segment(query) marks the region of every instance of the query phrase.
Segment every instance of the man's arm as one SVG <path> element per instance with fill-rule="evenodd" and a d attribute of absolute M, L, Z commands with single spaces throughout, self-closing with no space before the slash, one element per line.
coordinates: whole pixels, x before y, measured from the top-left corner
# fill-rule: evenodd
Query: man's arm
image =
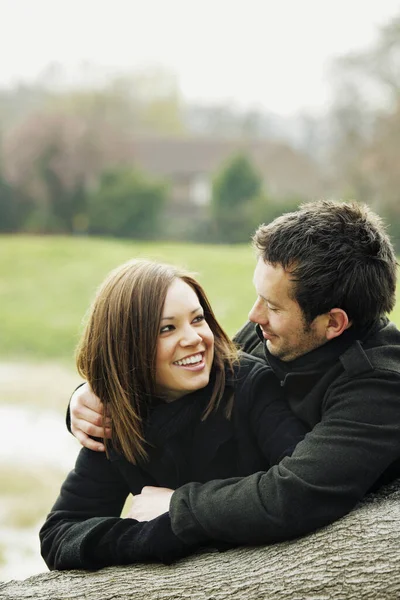
<path fill-rule="evenodd" d="M 105 452 L 104 444 L 100 441 L 92 438 L 111 438 L 111 420 L 106 418 L 105 424 L 107 428 L 103 429 L 103 419 L 104 405 L 91 389 L 87 382 L 78 387 L 74 392 L 71 397 L 67 411 L 66 420 L 67 428 L 78 440 L 83 446 L 91 450 L 99 452 Z"/>
<path fill-rule="evenodd" d="M 174 492 L 170 505 L 172 528 L 175 534 L 187 543 L 202 542 L 212 539 L 236 543 L 271 543 L 303 535 L 338 519 L 350 511 L 394 461 L 400 458 L 400 382 L 398 373 L 386 372 L 379 377 L 375 375 L 364 381 L 345 379 L 335 387 L 325 401 L 321 422 L 299 443 L 291 457 L 287 457 L 267 472 L 260 472 L 245 478 L 213 481 L 205 484 L 189 483 Z"/>

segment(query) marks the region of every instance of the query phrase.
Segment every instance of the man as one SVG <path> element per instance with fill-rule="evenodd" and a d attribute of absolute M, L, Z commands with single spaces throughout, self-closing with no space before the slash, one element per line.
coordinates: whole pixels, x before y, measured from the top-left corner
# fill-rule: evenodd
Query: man
<path fill-rule="evenodd" d="M 190 546 L 214 539 L 230 543 L 271 543 L 306 534 L 347 514 L 367 492 L 400 475 L 400 332 L 386 317 L 394 307 L 396 283 L 396 261 L 392 246 L 379 218 L 365 206 L 322 201 L 303 205 L 298 211 L 284 215 L 259 228 L 254 237 L 258 260 L 254 276 L 257 299 L 249 315 L 250 320 L 235 338 L 245 351 L 263 357 L 279 380 L 292 409 L 312 430 L 296 448 L 294 453 L 266 472 L 260 472 L 248 477 L 187 484 L 175 491 L 146 487 L 140 496 L 135 497 L 130 515 L 139 520 L 148 520 L 169 510 L 173 534 Z M 71 409 L 84 420 L 95 421 L 97 416 L 87 408 Z M 98 429 L 79 423 L 79 427 L 98 436 Z M 90 404 L 86 397 L 79 399 L 80 404 Z"/>

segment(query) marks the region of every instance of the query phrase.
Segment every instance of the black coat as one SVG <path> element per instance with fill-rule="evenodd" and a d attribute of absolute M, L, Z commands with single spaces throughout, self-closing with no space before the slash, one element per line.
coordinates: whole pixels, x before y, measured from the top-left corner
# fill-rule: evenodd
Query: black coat
<path fill-rule="evenodd" d="M 273 370 L 294 413 L 313 429 L 297 447 L 291 457 L 286 457 L 269 471 L 244 478 L 209 482 L 203 485 L 192 483 L 183 486 L 173 494 L 170 505 L 171 527 L 178 538 L 190 545 L 213 538 L 232 543 L 269 543 L 288 539 L 308 533 L 341 517 L 350 511 L 367 492 L 400 476 L 400 331 L 385 319 L 362 332 L 351 328 L 339 337 L 287 364 L 270 355 L 262 338 L 251 323 L 238 336 L 245 349 L 263 358 Z M 229 512 L 225 507 L 229 500 Z"/>
<path fill-rule="evenodd" d="M 138 560 L 157 559 L 168 561 L 168 557 L 186 553 L 186 546 L 171 533 L 168 515 L 148 523 L 139 523 L 132 519 L 121 519 L 120 514 L 128 494 L 138 494 L 145 485 L 176 488 L 194 480 L 201 483 L 211 480 L 248 475 L 268 468 L 290 454 L 307 431 L 306 426 L 294 416 L 283 399 L 279 384 L 271 371 L 260 360 L 243 354 L 235 371 L 235 377 L 227 382 L 226 396 L 234 389 L 235 396 L 231 420 L 227 420 L 224 413 L 224 403 L 203 422 L 201 416 L 210 398 L 212 382 L 205 388 L 170 403 L 160 403 L 155 406 L 146 424 L 145 437 L 148 442 L 149 460 L 136 466 L 112 450 L 109 461 L 104 454 L 82 449 L 79 455 L 74 469 L 63 484 L 59 497 L 40 532 L 42 556 L 50 568 L 64 569 L 79 568 L 95 568 L 108 565 L 130 563 Z"/>

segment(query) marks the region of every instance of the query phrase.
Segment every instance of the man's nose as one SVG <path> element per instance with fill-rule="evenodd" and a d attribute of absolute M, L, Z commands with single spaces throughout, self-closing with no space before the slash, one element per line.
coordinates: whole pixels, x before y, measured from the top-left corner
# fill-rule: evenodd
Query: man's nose
<path fill-rule="evenodd" d="M 249 313 L 248 317 L 250 321 L 255 323 L 258 324 L 266 324 L 268 321 L 268 317 L 267 312 L 261 304 L 262 303 L 258 300 L 257 299 Z"/>

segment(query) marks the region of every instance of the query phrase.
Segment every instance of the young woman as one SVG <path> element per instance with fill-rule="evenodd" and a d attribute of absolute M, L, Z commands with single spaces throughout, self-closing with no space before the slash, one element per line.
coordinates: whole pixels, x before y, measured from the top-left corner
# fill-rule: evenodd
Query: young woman
<path fill-rule="evenodd" d="M 280 396 L 279 386 L 261 361 L 247 355 L 239 354 L 216 320 L 208 300 L 199 283 L 188 274 L 170 266 L 141 260 L 128 262 L 111 273 L 98 291 L 77 354 L 78 370 L 101 400 L 112 422 L 111 440 L 105 439 L 106 453 L 101 453 L 83 448 L 40 532 L 42 555 L 50 569 L 94 568 L 146 560 L 169 560 L 163 549 L 163 541 L 171 550 L 171 531 L 167 513 L 152 521 L 141 522 L 129 517 L 121 518 L 120 513 L 129 494 L 139 494 L 144 486 L 164 486 L 172 489 L 191 481 L 201 482 L 235 476 L 245 476 L 260 470 L 266 470 L 291 452 L 306 432 L 305 426 L 296 419 Z M 185 553 L 184 544 L 175 538 L 174 558 Z"/>

